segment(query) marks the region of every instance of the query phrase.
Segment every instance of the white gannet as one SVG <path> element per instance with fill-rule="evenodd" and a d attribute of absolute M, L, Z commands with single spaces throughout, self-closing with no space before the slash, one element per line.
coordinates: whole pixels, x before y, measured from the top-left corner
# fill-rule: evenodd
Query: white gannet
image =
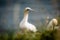
<path fill-rule="evenodd" d="M 26 7 L 24 11 L 24 16 L 21 22 L 20 21 L 20 25 L 19 25 L 21 30 L 25 30 L 35 32 L 37 31 L 36 27 L 32 24 L 28 22 L 28 15 L 29 11 L 33 11 L 34 10 L 29 7 Z"/>
<path fill-rule="evenodd" d="M 49 23 L 47 27 L 47 30 L 53 30 L 58 27 L 55 25 L 58 25 L 58 20 L 54 18 L 49 22 Z"/>

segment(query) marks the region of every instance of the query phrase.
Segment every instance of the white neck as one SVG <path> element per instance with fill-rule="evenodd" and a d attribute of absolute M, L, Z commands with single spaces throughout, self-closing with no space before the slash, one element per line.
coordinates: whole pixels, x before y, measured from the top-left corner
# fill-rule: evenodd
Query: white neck
<path fill-rule="evenodd" d="M 25 13 L 24 11 L 24 16 L 23 21 L 26 22 L 28 21 L 28 11 L 26 11 Z"/>

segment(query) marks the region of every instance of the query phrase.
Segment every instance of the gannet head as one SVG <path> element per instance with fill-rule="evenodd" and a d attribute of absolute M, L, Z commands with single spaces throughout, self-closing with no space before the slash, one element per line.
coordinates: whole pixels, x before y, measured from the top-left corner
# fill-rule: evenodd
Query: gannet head
<path fill-rule="evenodd" d="M 58 25 L 58 20 L 54 18 L 53 20 L 52 18 L 53 23 L 56 25 Z"/>
<path fill-rule="evenodd" d="M 25 10 L 28 11 L 32 11 L 34 10 L 29 7 L 26 7 Z"/>

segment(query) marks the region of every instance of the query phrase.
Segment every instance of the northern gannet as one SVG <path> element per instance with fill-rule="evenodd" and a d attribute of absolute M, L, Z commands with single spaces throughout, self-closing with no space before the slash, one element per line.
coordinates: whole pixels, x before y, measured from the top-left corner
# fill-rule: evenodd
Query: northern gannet
<path fill-rule="evenodd" d="M 47 30 L 54 30 L 55 28 L 59 28 L 55 25 L 58 25 L 58 20 L 54 18 L 49 22 L 49 23 L 47 27 Z"/>
<path fill-rule="evenodd" d="M 24 11 L 24 16 L 21 22 L 20 21 L 20 25 L 19 25 L 21 30 L 25 30 L 29 31 L 36 32 L 37 30 L 35 26 L 35 25 L 32 24 L 28 22 L 28 15 L 29 11 L 33 11 L 34 10 L 29 7 L 26 7 Z"/>

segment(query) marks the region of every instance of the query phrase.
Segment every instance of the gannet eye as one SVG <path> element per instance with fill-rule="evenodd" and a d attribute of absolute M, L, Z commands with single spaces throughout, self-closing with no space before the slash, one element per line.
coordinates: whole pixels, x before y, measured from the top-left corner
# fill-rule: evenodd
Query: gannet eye
<path fill-rule="evenodd" d="M 27 9 L 28 12 L 30 9 Z"/>

